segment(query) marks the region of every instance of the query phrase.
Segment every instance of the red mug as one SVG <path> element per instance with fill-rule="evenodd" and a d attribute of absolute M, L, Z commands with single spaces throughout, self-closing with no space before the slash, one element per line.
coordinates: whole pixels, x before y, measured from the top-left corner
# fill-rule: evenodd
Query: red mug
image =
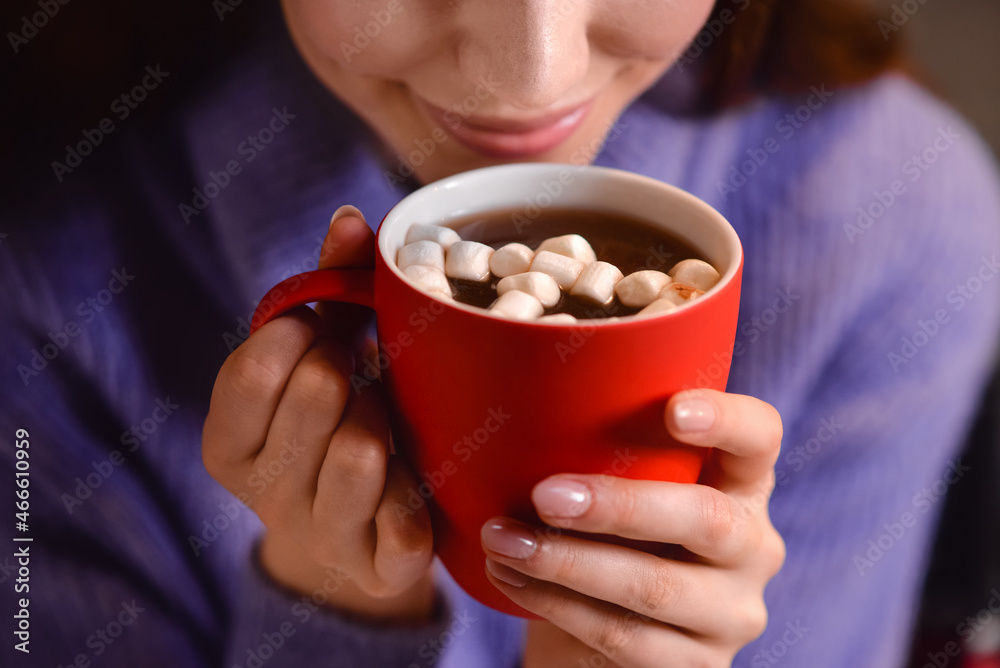
<path fill-rule="evenodd" d="M 423 187 L 400 201 L 384 218 L 378 230 L 376 267 L 372 270 L 322 270 L 294 276 L 271 289 L 254 314 L 254 329 L 294 306 L 319 301 L 349 302 L 372 307 L 376 313 L 381 375 L 390 399 L 393 441 L 420 479 L 400 511 L 409 512 L 428 502 L 433 522 L 435 551 L 458 584 L 477 600 L 504 613 L 535 618 L 496 589 L 486 578 L 479 530 L 488 519 L 501 515 L 536 524 L 543 530 L 529 499 L 534 484 L 555 473 L 606 474 L 631 478 L 696 483 L 707 451 L 673 442 L 664 430 L 663 409 L 671 394 L 693 386 L 725 390 L 736 332 L 743 257 L 740 240 L 724 217 L 695 196 L 653 179 L 610 168 L 548 164 L 520 164 L 486 168 L 459 174 Z M 410 224 L 442 224 L 477 213 L 518 210 L 529 221 L 552 205 L 634 217 L 661 227 L 699 251 L 723 276 L 704 296 L 667 314 L 611 320 L 582 320 L 572 325 L 506 320 L 481 309 L 431 296 L 410 285 L 394 262 Z M 353 382 L 369 383 L 375 374 L 356 375 Z M 645 548 L 613 537 L 594 537 Z"/>

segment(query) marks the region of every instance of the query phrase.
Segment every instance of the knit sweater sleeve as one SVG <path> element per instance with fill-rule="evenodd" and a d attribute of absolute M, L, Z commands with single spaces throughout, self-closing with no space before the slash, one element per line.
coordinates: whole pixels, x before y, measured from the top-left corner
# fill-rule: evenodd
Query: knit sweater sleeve
<path fill-rule="evenodd" d="M 5 615 L 0 665 L 242 666 L 284 665 L 432 667 L 439 664 L 441 637 L 472 636 L 467 630 L 469 616 L 444 598 L 435 619 L 417 626 L 365 626 L 348 621 L 323 604 L 339 582 L 335 577 L 307 597 L 287 592 L 258 567 L 252 548 L 262 528 L 254 515 L 207 475 L 200 461 L 200 436 L 212 370 L 219 368 L 216 354 L 221 326 L 209 313 L 196 310 L 197 297 L 185 289 L 180 266 L 162 274 L 154 261 L 113 233 L 112 216 L 82 196 L 72 199 L 76 212 L 48 215 L 38 206 L 33 227 L 21 218 L 4 241 L 0 271 L 3 375 L 0 379 L 0 481 L 9 502 L 0 521 L 0 579 Z M 15 516 L 14 489 L 25 489 L 20 517 Z M 147 317 L 159 334 L 148 336 Z M 17 487 L 18 471 L 28 483 Z M 175 351 L 159 349 L 158 339 Z M 23 623 L 11 616 L 23 610 Z M 23 636 L 10 635 L 21 624 Z"/>

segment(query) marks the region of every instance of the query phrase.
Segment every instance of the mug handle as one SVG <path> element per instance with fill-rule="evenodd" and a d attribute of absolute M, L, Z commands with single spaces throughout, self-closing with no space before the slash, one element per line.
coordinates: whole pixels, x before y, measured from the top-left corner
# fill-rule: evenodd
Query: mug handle
<path fill-rule="evenodd" d="M 254 333 L 260 327 L 297 306 L 322 301 L 345 302 L 374 308 L 374 269 L 349 269 L 333 268 L 312 271 L 292 276 L 282 281 L 270 289 L 260 301 L 251 320 L 250 334 Z"/>

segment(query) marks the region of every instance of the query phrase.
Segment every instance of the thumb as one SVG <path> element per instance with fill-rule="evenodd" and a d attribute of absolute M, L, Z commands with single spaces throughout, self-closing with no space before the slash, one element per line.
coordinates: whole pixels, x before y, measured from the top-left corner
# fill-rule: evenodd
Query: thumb
<path fill-rule="evenodd" d="M 352 205 L 344 205 L 337 209 L 333 214 L 328 232 L 321 247 L 318 265 L 320 269 L 340 267 L 370 267 L 374 265 L 375 243 L 375 235 L 369 227 L 362 213 Z"/>
<path fill-rule="evenodd" d="M 333 213 L 329 229 L 321 247 L 318 262 L 318 269 L 347 268 L 367 268 L 374 267 L 375 235 L 368 226 L 362 213 L 353 205 L 343 205 Z M 339 304 L 330 302 L 317 305 L 317 310 L 324 322 L 324 328 L 329 335 L 347 346 L 356 353 L 364 347 L 368 326 L 371 320 L 371 310 L 352 304 Z"/>

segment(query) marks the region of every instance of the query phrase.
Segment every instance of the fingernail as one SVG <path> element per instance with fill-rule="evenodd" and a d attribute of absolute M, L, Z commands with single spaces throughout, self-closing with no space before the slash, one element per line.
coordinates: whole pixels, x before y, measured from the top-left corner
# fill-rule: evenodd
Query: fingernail
<path fill-rule="evenodd" d="M 545 480 L 535 486 L 532 492 L 532 499 L 536 508 L 540 515 L 557 518 L 574 518 L 579 517 L 585 513 L 591 504 L 591 492 L 587 486 L 579 482 L 557 478 Z"/>
<path fill-rule="evenodd" d="M 352 205 L 348 204 L 340 207 L 335 211 L 331 219 L 330 224 L 331 225 L 340 218 L 351 215 L 366 220 L 359 209 Z"/>
<path fill-rule="evenodd" d="M 527 584 L 528 580 L 527 576 L 519 572 L 504 565 L 487 558 L 486 561 L 486 568 L 493 577 L 514 587 L 521 588 Z"/>
<path fill-rule="evenodd" d="M 532 555 L 537 548 L 534 536 L 525 529 L 501 520 L 486 522 L 481 531 L 481 540 L 487 549 L 502 555 L 518 559 L 524 559 Z"/>
<path fill-rule="evenodd" d="M 680 402 L 675 406 L 674 413 L 675 423 L 680 430 L 686 432 L 701 432 L 709 430 L 713 425 L 716 419 L 714 405 L 704 399 L 692 398 Z"/>

